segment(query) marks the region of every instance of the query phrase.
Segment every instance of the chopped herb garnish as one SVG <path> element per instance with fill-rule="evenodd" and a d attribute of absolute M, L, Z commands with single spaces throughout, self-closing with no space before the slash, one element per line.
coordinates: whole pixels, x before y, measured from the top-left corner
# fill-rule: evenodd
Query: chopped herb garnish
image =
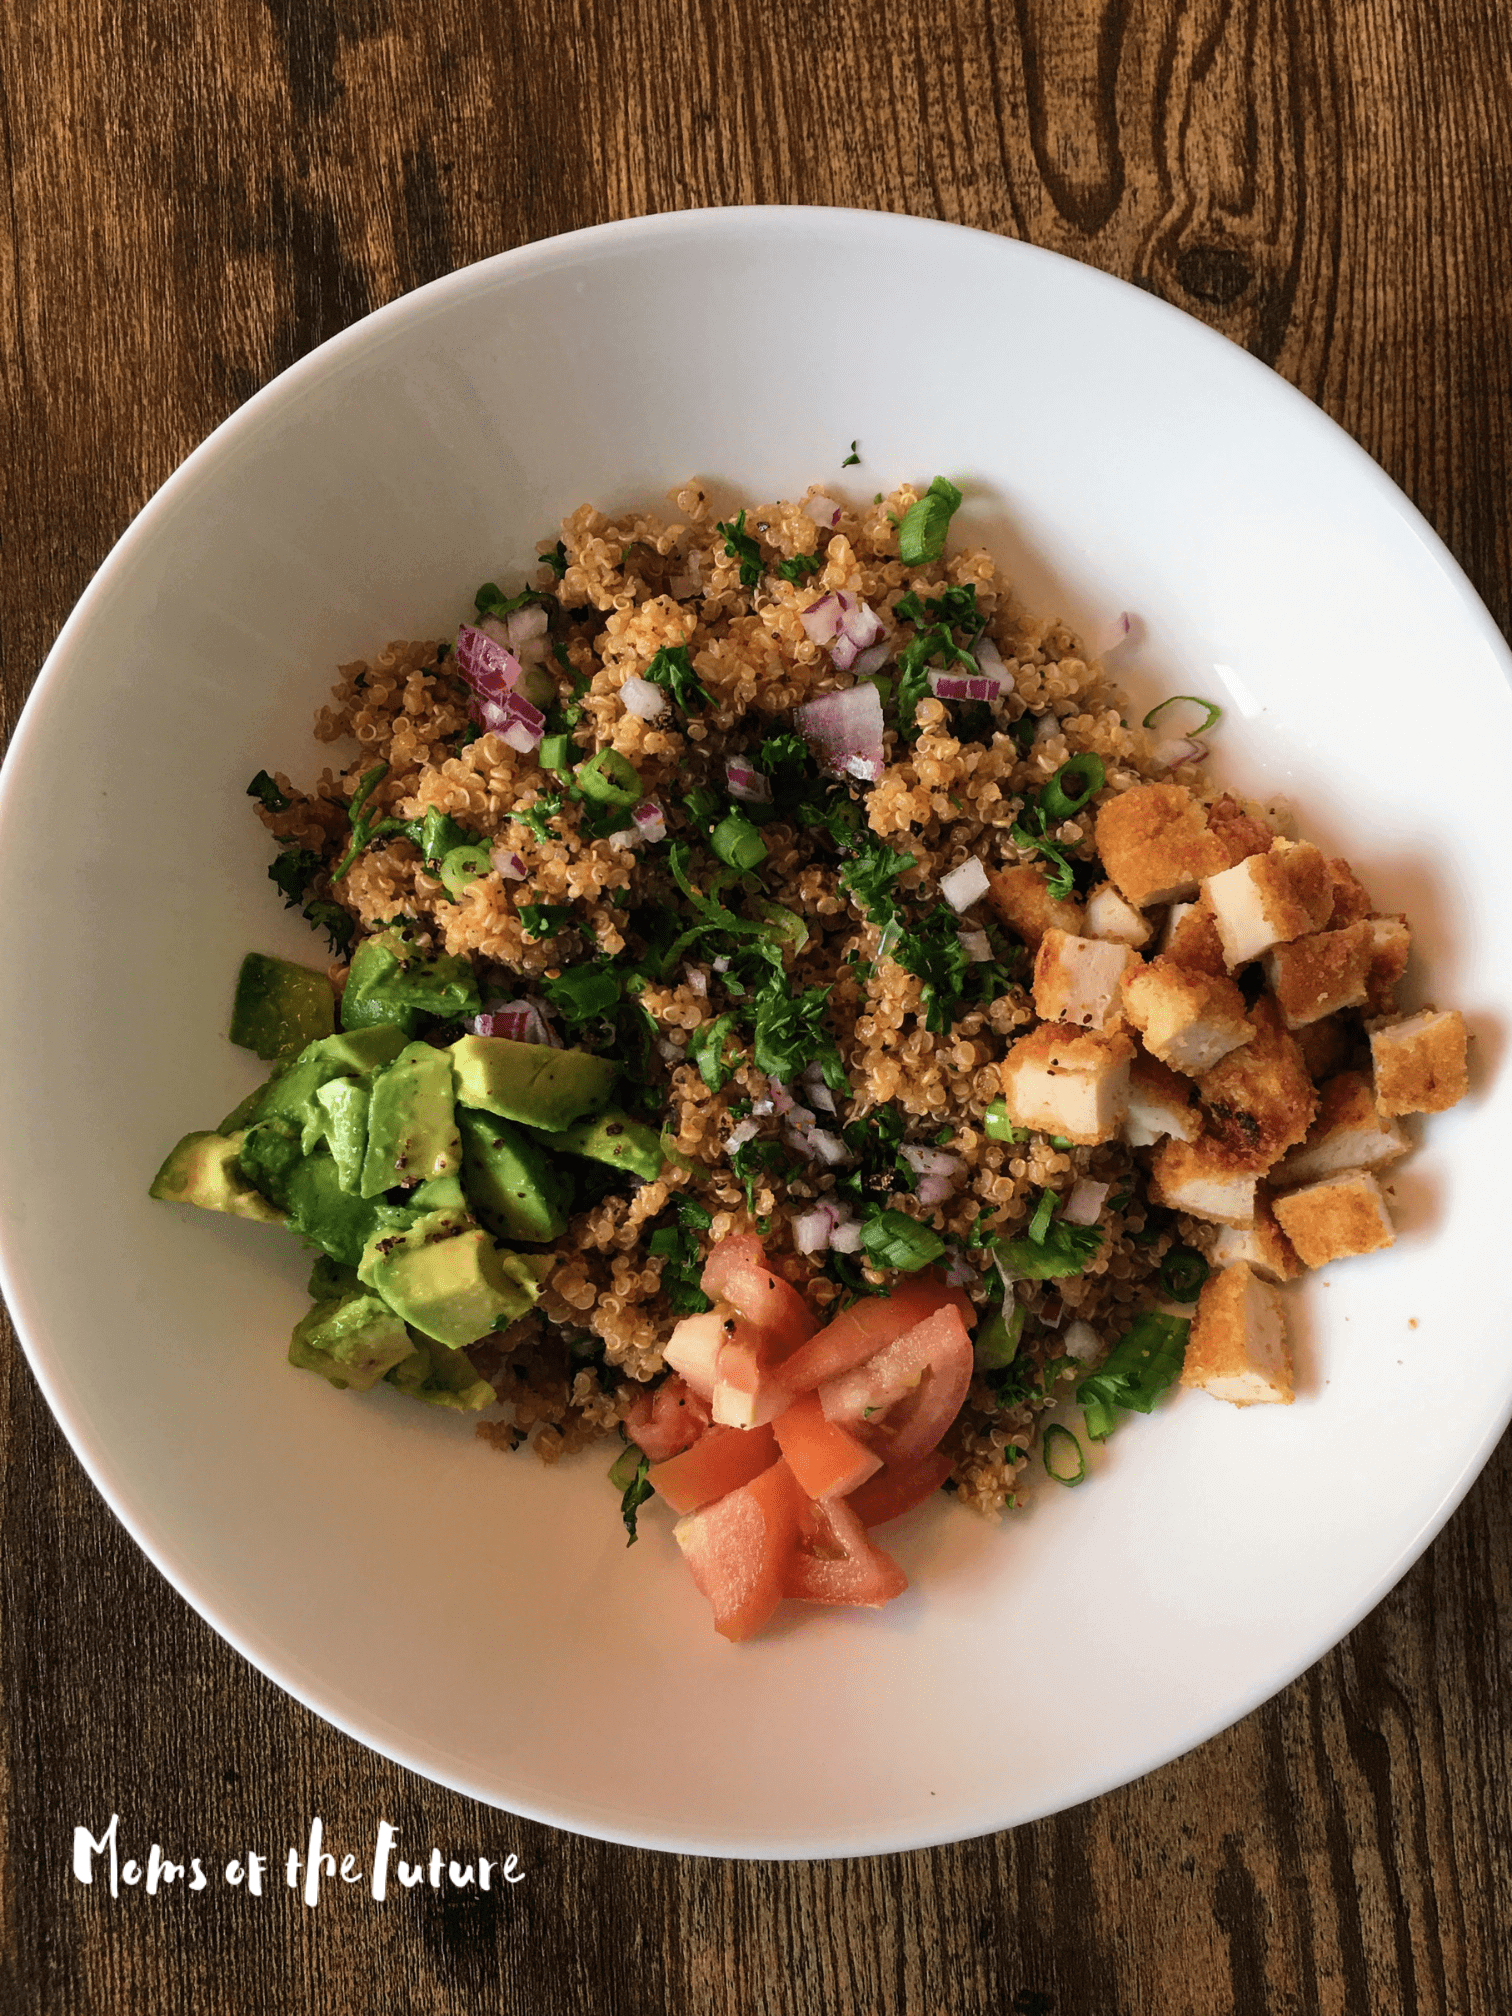
<path fill-rule="evenodd" d="M 703 1081 L 710 1091 L 719 1092 L 729 1080 L 732 1069 L 723 1062 L 724 1046 L 736 1022 L 734 1011 L 727 1012 L 699 1026 L 689 1037 L 686 1053 L 698 1070 Z"/>
<path fill-rule="evenodd" d="M 795 584 L 800 584 L 824 565 L 823 556 L 816 552 L 807 554 L 802 554 L 778 561 L 775 572 L 785 581 Z"/>
<path fill-rule="evenodd" d="M 984 1372 L 1000 1371 L 1013 1363 L 1018 1351 L 1025 1323 L 1026 1312 L 1023 1304 L 1016 1301 L 994 1312 L 979 1325 L 974 1342 L 974 1352 L 977 1369 Z"/>
<path fill-rule="evenodd" d="M 275 814 L 288 810 L 294 801 L 284 794 L 266 770 L 259 770 L 248 786 L 246 795 L 257 798 L 267 812 Z"/>
<path fill-rule="evenodd" d="M 1028 1238 L 1037 1245 L 1043 1246 L 1059 1201 L 1057 1193 L 1047 1188 L 1042 1193 L 1028 1228 Z"/>
<path fill-rule="evenodd" d="M 1029 1139 L 1030 1129 L 1014 1124 L 1008 1117 L 1005 1099 L 999 1097 L 988 1106 L 984 1119 L 984 1131 L 989 1139 L 1010 1143 L 1021 1143 Z"/>
<path fill-rule="evenodd" d="M 1159 1274 L 1161 1288 L 1172 1300 L 1182 1303 L 1194 1303 L 1211 1272 L 1209 1264 L 1202 1254 L 1190 1248 L 1178 1247 L 1168 1252 L 1162 1262 Z"/>
<path fill-rule="evenodd" d="M 562 904 L 532 903 L 518 906 L 518 914 L 524 931 L 530 938 L 538 940 L 554 935 L 568 924 L 572 915 L 571 906 Z"/>
<path fill-rule="evenodd" d="M 725 538 L 725 552 L 728 557 L 740 561 L 739 579 L 744 587 L 751 588 L 758 584 L 765 568 L 758 542 L 745 532 L 746 511 L 742 508 L 733 524 L 718 522 L 716 528 Z"/>
<path fill-rule="evenodd" d="M 963 500 L 962 492 L 946 478 L 936 476 L 926 493 L 909 508 L 899 529 L 899 558 L 905 566 L 918 567 L 931 564 L 943 554 L 951 519 Z"/>
<path fill-rule="evenodd" d="M 757 1138 L 744 1143 L 729 1156 L 731 1168 L 744 1184 L 748 1210 L 755 1215 L 755 1191 L 757 1182 L 762 1174 L 784 1177 L 793 1172 L 796 1166 L 787 1155 L 780 1141 L 769 1138 Z"/>
<path fill-rule="evenodd" d="M 336 957 L 344 957 L 349 952 L 356 934 L 357 926 L 355 918 L 343 906 L 331 899 L 317 899 L 306 906 L 302 913 L 312 927 L 326 931 L 330 949 Z"/>
<path fill-rule="evenodd" d="M 712 705 L 712 697 L 699 680 L 692 667 L 689 646 L 664 647 L 657 652 L 643 675 L 649 682 L 665 689 L 670 695 L 675 705 L 690 713 Z"/>
<path fill-rule="evenodd" d="M 766 1075 L 786 1081 L 797 1077 L 808 1064 L 818 1061 L 830 1092 L 848 1094 L 850 1089 L 834 1038 L 821 1019 L 831 991 L 828 986 L 816 986 L 794 994 L 784 973 L 776 970 L 757 997 L 754 1030 L 754 1062 Z"/>
<path fill-rule="evenodd" d="M 640 1506 L 653 1496 L 653 1487 L 649 1480 L 650 1458 L 642 1454 L 639 1458 L 633 1477 L 624 1491 L 621 1501 L 621 1515 L 628 1535 L 627 1546 L 635 1544 L 637 1537 L 637 1517 Z"/>
<path fill-rule="evenodd" d="M 612 1013 L 621 998 L 621 979 L 608 964 L 596 964 L 570 967 L 555 979 L 542 981 L 542 991 L 553 1007 L 569 1025 L 602 1018 Z"/>
<path fill-rule="evenodd" d="M 1073 757 L 1060 767 L 1040 790 L 1038 800 L 1041 810 L 1048 818 L 1067 819 L 1080 811 L 1105 784 L 1106 770 L 1102 760 L 1090 751 Z"/>
<path fill-rule="evenodd" d="M 938 1035 L 948 1032 L 963 993 L 971 961 L 960 941 L 960 918 L 947 906 L 941 905 L 902 934 L 891 955 L 898 964 L 924 982 L 922 994 L 927 1030 Z"/>
<path fill-rule="evenodd" d="M 993 1241 L 993 1251 L 1010 1276 L 1033 1280 L 1053 1279 L 1081 1273 L 1101 1246 L 1103 1235 L 1097 1228 L 1074 1225 L 1052 1218 L 1060 1200 L 1055 1192 L 1047 1189 L 1041 1196 L 1025 1236 Z"/>
<path fill-rule="evenodd" d="M 512 597 L 506 597 L 495 583 L 489 582 L 481 585 L 475 596 L 475 606 L 479 617 L 504 618 L 531 603 L 541 602 L 545 599 L 540 591 L 529 588 Z"/>
<path fill-rule="evenodd" d="M 564 799 L 560 793 L 542 794 L 531 806 L 513 808 L 510 816 L 526 826 L 536 840 L 543 843 L 561 839 L 560 831 L 549 824 L 549 820 L 561 811 Z"/>
<path fill-rule="evenodd" d="M 559 580 L 565 576 L 568 563 L 564 542 L 559 539 L 553 549 L 540 555 L 541 563 L 548 566 Z"/>
<path fill-rule="evenodd" d="M 1047 1473 L 1058 1482 L 1073 1487 L 1083 1481 L 1086 1475 L 1085 1455 L 1077 1438 L 1072 1431 L 1058 1423 L 1051 1423 L 1044 1429 L 1042 1441 L 1042 1459 Z"/>
<path fill-rule="evenodd" d="M 850 453 L 842 460 L 841 468 L 859 464 L 861 459 L 858 452 L 858 441 L 853 439 L 850 449 Z"/>
<path fill-rule="evenodd" d="M 977 608 L 975 583 L 947 586 L 939 596 L 923 599 L 912 589 L 901 597 L 894 608 L 894 615 L 922 629 L 936 623 L 975 636 L 985 629 L 988 618 Z"/>
<path fill-rule="evenodd" d="M 266 871 L 284 896 L 286 908 L 294 908 L 302 903 L 310 886 L 320 874 L 323 864 L 320 854 L 311 849 L 285 847 Z"/>
<path fill-rule="evenodd" d="M 1093 1440 L 1105 1440 L 1117 1424 L 1116 1407 L 1149 1414 L 1156 1401 L 1181 1373 L 1191 1321 L 1146 1309 L 1118 1341 L 1098 1370 L 1080 1382 L 1075 1395 L 1083 1409 L 1087 1433 Z"/>
<path fill-rule="evenodd" d="M 901 1212 L 888 1208 L 879 1208 L 865 1221 L 861 1233 L 862 1246 L 876 1268 L 912 1272 L 927 1266 L 942 1257 L 946 1249 L 945 1241 L 927 1225 L 923 1225 Z"/>
<path fill-rule="evenodd" d="M 676 1205 L 676 1221 L 660 1225 L 652 1231 L 647 1242 L 648 1252 L 663 1259 L 661 1285 L 667 1293 L 674 1314 L 681 1316 L 702 1313 L 713 1306 L 699 1284 L 704 1260 L 696 1233 L 709 1230 L 713 1219 L 706 1209 L 691 1199 L 681 1198 Z"/>

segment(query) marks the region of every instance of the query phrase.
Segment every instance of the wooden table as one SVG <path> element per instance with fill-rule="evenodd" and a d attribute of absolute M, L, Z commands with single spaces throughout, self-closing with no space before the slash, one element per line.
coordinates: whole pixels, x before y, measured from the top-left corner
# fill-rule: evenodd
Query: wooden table
<path fill-rule="evenodd" d="M 1506 475 L 1512 440 L 1512 9 L 1495 0 L 950 0 L 929 8 L 774 0 L 762 9 L 684 0 L 10 0 L 0 12 L 0 309 L 3 667 L 6 727 L 70 606 L 140 505 L 217 421 L 304 351 L 404 290 L 494 251 L 609 218 L 702 204 L 826 202 L 916 212 L 1032 239 L 1144 285 L 1252 349 L 1344 423 L 1436 524 L 1505 628 L 1512 605 Z M 1512 1715 L 1499 1692 L 1512 1638 L 1512 1464 L 1505 1442 L 1442 1539 L 1370 1619 L 1282 1696 L 1194 1755 L 1094 1804 L 995 1839 L 864 1863 L 742 1866 L 627 1852 L 511 1820 L 417 1781 L 333 1732 L 244 1665 L 149 1568 L 85 1481 L 10 1338 L 4 1356 L 2 2009 L 51 2016 L 244 2012 L 634 2012 L 1114 2016 L 1114 2012 L 1491 2012 L 1512 2010 Z M 119 1812 L 132 1842 L 226 1857 L 295 1840 L 317 1811 L 340 1848 L 367 1849 L 379 1815 L 451 1855 L 517 1852 L 525 1881 L 454 1901 L 423 1887 L 380 1910 L 355 1889 L 307 1912 L 272 1871 L 270 1895 L 86 1890 L 69 1873 L 72 1828 Z"/>

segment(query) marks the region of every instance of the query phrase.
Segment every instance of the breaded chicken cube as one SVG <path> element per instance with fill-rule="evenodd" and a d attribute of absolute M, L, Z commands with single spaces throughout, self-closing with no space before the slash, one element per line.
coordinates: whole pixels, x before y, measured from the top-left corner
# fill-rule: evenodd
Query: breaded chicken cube
<path fill-rule="evenodd" d="M 1395 1235 L 1379 1185 L 1369 1170 L 1345 1171 L 1276 1198 L 1276 1217 L 1305 1266 L 1319 1268 L 1337 1259 L 1365 1254 L 1392 1245 Z"/>
<path fill-rule="evenodd" d="M 1223 851 L 1225 866 L 1232 866 L 1251 856 L 1268 852 L 1276 836 L 1275 830 L 1267 821 L 1249 812 L 1229 794 L 1223 794 L 1207 808 L 1209 830 Z"/>
<path fill-rule="evenodd" d="M 1406 1154 L 1411 1144 L 1395 1121 L 1379 1113 L 1370 1080 L 1361 1072 L 1341 1072 L 1322 1086 L 1317 1114 L 1304 1143 L 1287 1154 L 1272 1173 L 1276 1185 L 1290 1188 L 1350 1169 L 1380 1168 Z"/>
<path fill-rule="evenodd" d="M 989 872 L 988 899 L 1002 919 L 1031 949 L 1037 948 L 1046 930 L 1053 927 L 1071 933 L 1081 933 L 1085 919 L 1082 903 L 1072 898 L 1060 899 L 1052 896 L 1045 873 L 1030 863 Z"/>
<path fill-rule="evenodd" d="M 1125 974 L 1141 965 L 1137 952 L 1122 943 L 1074 935 L 1052 926 L 1043 935 L 1034 963 L 1032 989 L 1036 1012 L 1042 1020 L 1067 1022 L 1097 1031 L 1122 1020 L 1121 989 Z"/>
<path fill-rule="evenodd" d="M 1170 784 L 1138 784 L 1105 803 L 1097 814 L 1095 837 L 1097 852 L 1110 879 L 1135 910 L 1194 896 L 1202 880 L 1228 865 L 1225 851 L 1209 831 L 1206 810 L 1183 786 Z"/>
<path fill-rule="evenodd" d="M 1238 1046 L 1250 1041 L 1253 1033 L 1239 988 L 1229 979 L 1192 971 L 1161 955 L 1128 976 L 1123 989 L 1124 1011 L 1130 1022 L 1142 1031 L 1145 1046 L 1159 1061 L 1190 1076 L 1199 1076 Z"/>
<path fill-rule="evenodd" d="M 1212 906 L 1204 899 L 1171 905 L 1159 947 L 1160 952 L 1179 965 L 1215 976 L 1226 976 L 1227 968 Z"/>
<path fill-rule="evenodd" d="M 1315 1084 L 1320 1085 L 1346 1067 L 1359 1038 L 1356 1033 L 1336 1017 L 1325 1017 L 1299 1028 L 1294 1034 L 1308 1071 Z"/>
<path fill-rule="evenodd" d="M 1266 1280 L 1279 1284 L 1295 1279 L 1302 1271 L 1301 1263 L 1275 1216 L 1271 1194 L 1262 1183 L 1256 1191 L 1254 1223 L 1248 1228 L 1221 1227 L 1216 1234 L 1211 1251 L 1213 1266 L 1226 1268 L 1243 1261 Z"/>
<path fill-rule="evenodd" d="M 1262 995 L 1248 1015 L 1251 1042 L 1235 1050 L 1198 1079 L 1198 1089 L 1206 1114 L 1206 1131 L 1227 1148 L 1236 1167 L 1264 1173 L 1290 1148 L 1303 1141 L 1317 1109 L 1318 1095 L 1295 1038 L 1283 1027 L 1279 1010 L 1270 998 Z"/>
<path fill-rule="evenodd" d="M 1268 854 L 1252 856 L 1235 866 L 1205 878 L 1202 888 L 1213 908 L 1227 966 L 1231 972 L 1277 945 L 1323 929 L 1331 921 L 1333 887 L 1326 859 L 1312 843 L 1276 840 Z"/>
<path fill-rule="evenodd" d="M 1186 1141 L 1195 1140 L 1202 1131 L 1202 1117 L 1194 1096 L 1195 1089 L 1190 1079 L 1182 1078 L 1142 1050 L 1136 1057 L 1130 1069 L 1128 1113 L 1124 1125 L 1124 1139 L 1132 1146 L 1150 1146 L 1167 1136 Z"/>
<path fill-rule="evenodd" d="M 1086 934 L 1091 938 L 1118 942 L 1137 948 L 1143 947 L 1151 938 L 1153 927 L 1140 911 L 1131 906 L 1110 883 L 1103 883 L 1091 892 L 1086 903 Z"/>
<path fill-rule="evenodd" d="M 1363 1005 L 1367 997 L 1369 973 L 1374 949 L 1374 937 L 1370 923 L 1364 921 L 1309 934 L 1274 947 L 1263 956 L 1267 977 L 1288 1028 L 1293 1030 L 1346 1008 Z"/>
<path fill-rule="evenodd" d="M 1460 1011 L 1436 1011 L 1430 1008 L 1408 1018 L 1373 1029 L 1370 1036 L 1377 1107 L 1386 1116 L 1447 1110 L 1464 1097 L 1469 1088 L 1467 1065 L 1467 1029 Z"/>
<path fill-rule="evenodd" d="M 1369 894 L 1355 876 L 1348 862 L 1336 856 L 1327 862 L 1334 900 L 1330 922 L 1335 929 L 1368 919 L 1374 907 Z"/>
<path fill-rule="evenodd" d="M 1254 1221 L 1257 1175 L 1235 1168 L 1232 1156 L 1218 1142 L 1205 1135 L 1192 1142 L 1168 1140 L 1153 1155 L 1150 1167 L 1150 1197 L 1157 1204 L 1218 1224 L 1247 1229 Z"/>
<path fill-rule="evenodd" d="M 1186 1349 L 1180 1383 L 1240 1406 L 1262 1403 L 1290 1404 L 1294 1396 L 1292 1360 L 1286 1337 L 1280 1291 L 1242 1260 L 1211 1274 L 1201 1290 Z"/>
<path fill-rule="evenodd" d="M 1135 1052 L 1132 1040 L 1122 1031 L 1109 1035 L 1077 1031 L 1047 1022 L 1013 1044 L 999 1067 L 1008 1119 L 1017 1125 L 1063 1137 L 1079 1145 L 1094 1145 L 1114 1138 L 1121 1130 L 1128 1108 L 1130 1065 Z"/>
<path fill-rule="evenodd" d="M 1372 936 L 1372 954 L 1367 976 L 1366 1016 L 1376 1017 L 1391 1014 L 1395 1007 L 1395 990 L 1406 969 L 1410 953 L 1410 932 L 1404 915 L 1396 914 L 1387 916 L 1372 916 L 1368 921 Z"/>

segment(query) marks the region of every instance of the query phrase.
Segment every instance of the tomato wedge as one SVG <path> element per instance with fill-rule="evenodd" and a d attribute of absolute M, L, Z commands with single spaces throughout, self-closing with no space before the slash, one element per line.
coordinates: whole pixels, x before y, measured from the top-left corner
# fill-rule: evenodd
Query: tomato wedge
<path fill-rule="evenodd" d="M 712 1250 L 701 1277 L 702 1291 L 717 1302 L 726 1301 L 766 1335 L 766 1356 L 768 1363 L 779 1363 L 814 1334 L 817 1324 L 801 1294 L 768 1267 L 761 1240 L 753 1235 L 738 1235 L 721 1240 Z"/>
<path fill-rule="evenodd" d="M 804 1394 L 774 1421 L 775 1440 L 801 1488 L 811 1499 L 820 1500 L 847 1496 L 881 1468 L 882 1459 L 843 1428 L 825 1419 L 817 1392 Z"/>
<path fill-rule="evenodd" d="M 942 1486 L 952 1467 L 951 1459 L 937 1450 L 909 1466 L 886 1465 L 848 1497 L 846 1503 L 867 1528 L 871 1528 L 899 1517 L 923 1503 Z"/>
<path fill-rule="evenodd" d="M 680 1514 L 689 1513 L 747 1484 L 776 1462 L 782 1453 L 769 1425 L 746 1432 L 714 1426 L 689 1448 L 665 1462 L 653 1465 L 648 1474 L 651 1485 Z"/>
<path fill-rule="evenodd" d="M 712 1416 L 715 1423 L 748 1430 L 772 1421 L 790 1406 L 791 1394 L 762 1356 L 759 1347 L 744 1341 L 724 1344 L 717 1361 L 717 1377 L 712 1400 Z"/>
<path fill-rule="evenodd" d="M 681 1519 L 673 1529 L 695 1583 L 713 1608 L 716 1631 L 735 1643 L 750 1638 L 769 1620 L 782 1597 L 799 1538 L 799 1522 L 807 1503 L 785 1462 L 779 1460 L 750 1482 Z"/>
<path fill-rule="evenodd" d="M 782 1362 L 782 1381 L 795 1393 L 806 1391 L 851 1370 L 940 1308 L 953 1306 L 968 1329 L 976 1322 L 977 1311 L 964 1292 L 930 1277 L 899 1280 L 888 1294 L 860 1298 Z"/>
<path fill-rule="evenodd" d="M 759 1354 L 765 1343 L 765 1337 L 727 1302 L 717 1302 L 712 1310 L 683 1318 L 674 1329 L 663 1351 L 664 1360 L 706 1401 L 712 1401 L 718 1380 L 718 1355 L 727 1344 L 742 1343 L 753 1347 Z"/>
<path fill-rule="evenodd" d="M 657 1387 L 636 1397 L 625 1419 L 625 1432 L 655 1464 L 666 1461 L 693 1445 L 710 1425 L 709 1405 L 680 1377 L 675 1375 L 662 1381 Z"/>
<path fill-rule="evenodd" d="M 783 1593 L 802 1601 L 879 1607 L 902 1593 L 909 1584 L 900 1565 L 870 1541 L 862 1521 L 844 1500 L 810 1506 L 800 1522 L 800 1542 L 787 1567 Z"/>
<path fill-rule="evenodd" d="M 919 1460 L 937 1445 L 961 1409 L 974 1371 L 971 1343 L 956 1307 L 946 1304 L 883 1347 L 862 1364 L 820 1386 L 819 1395 L 825 1418 L 856 1429 L 890 1463 L 899 1468 Z"/>

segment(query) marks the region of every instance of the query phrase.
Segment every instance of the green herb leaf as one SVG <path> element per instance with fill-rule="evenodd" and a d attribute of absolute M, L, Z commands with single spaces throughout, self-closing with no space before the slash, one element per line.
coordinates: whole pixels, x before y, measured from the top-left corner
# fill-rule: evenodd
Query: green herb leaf
<path fill-rule="evenodd" d="M 742 508 L 733 524 L 718 522 L 716 528 L 725 538 L 725 552 L 727 556 L 740 562 L 740 580 L 742 585 L 748 588 L 758 585 L 764 570 L 764 564 L 758 542 L 745 532 L 746 511 Z"/>
<path fill-rule="evenodd" d="M 1098 1370 L 1080 1382 L 1075 1396 L 1083 1408 L 1087 1432 L 1095 1440 L 1106 1439 L 1116 1424 L 1116 1409 L 1121 1408 L 1149 1414 L 1158 1398 L 1181 1374 L 1191 1321 L 1146 1309 L 1117 1342 Z"/>
<path fill-rule="evenodd" d="M 858 452 L 858 442 L 853 439 L 851 446 L 851 451 L 842 461 L 841 468 L 859 464 L 861 459 Z"/>
<path fill-rule="evenodd" d="M 993 1242 L 994 1253 L 1012 1277 L 1034 1280 L 1048 1280 L 1082 1273 L 1101 1246 L 1103 1235 L 1097 1227 L 1083 1227 L 1055 1221 L 1038 1240 L 1031 1236 L 1002 1239 Z"/>
<path fill-rule="evenodd" d="M 705 1085 L 713 1092 L 720 1092 L 731 1076 L 731 1069 L 723 1061 L 724 1046 L 736 1022 L 734 1011 L 728 1011 L 699 1026 L 689 1037 L 687 1055 L 696 1066 Z"/>
<path fill-rule="evenodd" d="M 542 794 L 531 806 L 513 808 L 509 816 L 526 826 L 536 840 L 542 843 L 559 840 L 561 836 L 559 830 L 549 824 L 550 819 L 560 813 L 564 801 L 561 793 Z"/>
<path fill-rule="evenodd" d="M 248 786 L 246 795 L 256 798 L 268 812 L 276 814 L 288 810 L 294 801 L 284 794 L 266 770 L 259 770 Z"/>
<path fill-rule="evenodd" d="M 551 568 L 558 580 L 562 579 L 567 571 L 568 561 L 564 543 L 559 539 L 553 549 L 540 555 L 541 563 Z"/>
<path fill-rule="evenodd" d="M 518 906 L 518 913 L 523 929 L 530 938 L 538 940 L 553 936 L 568 924 L 572 916 L 571 906 L 563 904 L 532 903 Z"/>
<path fill-rule="evenodd" d="M 795 584 L 800 584 L 824 565 L 823 556 L 816 552 L 807 554 L 800 554 L 777 562 L 775 571 L 782 580 Z"/>
<path fill-rule="evenodd" d="M 637 1517 L 640 1506 L 653 1496 L 653 1487 L 649 1480 L 650 1458 L 641 1454 L 633 1478 L 625 1490 L 621 1502 L 621 1514 L 628 1537 L 627 1546 L 635 1544 L 637 1537 Z"/>
<path fill-rule="evenodd" d="M 317 899 L 306 906 L 302 914 L 312 927 L 326 932 L 330 949 L 336 957 L 346 957 L 353 943 L 357 929 L 356 919 L 341 904 L 329 899 Z"/>
<path fill-rule="evenodd" d="M 899 557 L 904 566 L 917 567 L 929 565 L 943 554 L 951 519 L 963 500 L 962 492 L 946 478 L 936 476 L 926 493 L 909 508 L 899 529 Z"/>
<path fill-rule="evenodd" d="M 542 992 L 568 1025 L 603 1018 L 613 1011 L 621 998 L 621 979 L 606 963 L 570 967 L 555 979 L 542 981 Z"/>
<path fill-rule="evenodd" d="M 539 591 L 529 588 L 512 597 L 505 597 L 496 584 L 490 582 L 481 585 L 475 596 L 475 606 L 479 617 L 504 618 L 530 603 L 543 602 L 547 598 Z"/>
<path fill-rule="evenodd" d="M 942 1257 L 946 1249 L 945 1241 L 929 1227 L 896 1210 L 881 1208 L 862 1225 L 861 1244 L 875 1267 L 901 1271 L 917 1271 Z"/>
<path fill-rule="evenodd" d="M 922 980 L 927 1029 L 934 1034 L 947 1034 L 961 1000 L 972 961 L 960 941 L 960 919 L 947 905 L 941 905 L 902 935 L 890 954 L 897 963 Z"/>
<path fill-rule="evenodd" d="M 988 1106 L 984 1120 L 984 1131 L 989 1139 L 1010 1143 L 1020 1143 L 1028 1140 L 1030 1130 L 1015 1124 L 1008 1117 L 1005 1099 L 999 1097 Z"/>
<path fill-rule="evenodd" d="M 666 689 L 675 704 L 689 714 L 712 705 L 712 697 L 699 680 L 692 666 L 689 646 L 664 647 L 656 653 L 643 675 L 650 683 Z"/>
<path fill-rule="evenodd" d="M 303 900 L 311 884 L 319 875 L 323 867 L 322 856 L 313 850 L 298 848 L 285 848 L 268 868 L 267 873 L 284 896 L 286 908 L 297 907 Z"/>
<path fill-rule="evenodd" d="M 1195 1303 L 1212 1270 L 1202 1254 L 1191 1248 L 1177 1247 L 1168 1252 L 1162 1262 L 1159 1275 L 1161 1288 L 1171 1299 L 1181 1303 Z"/>

